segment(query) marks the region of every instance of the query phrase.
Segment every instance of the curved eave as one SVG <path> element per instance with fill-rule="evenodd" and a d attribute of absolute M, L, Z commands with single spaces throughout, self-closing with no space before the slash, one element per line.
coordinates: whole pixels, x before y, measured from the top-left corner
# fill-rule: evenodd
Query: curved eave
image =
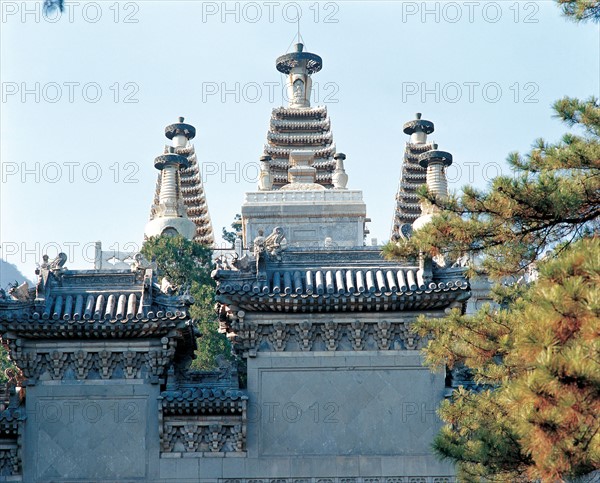
<path fill-rule="evenodd" d="M 217 301 L 229 305 L 233 305 L 249 312 L 261 311 L 270 312 L 307 312 L 311 313 L 330 312 L 355 312 L 431 310 L 446 308 L 454 302 L 466 300 L 470 294 L 469 286 L 465 285 L 448 289 L 440 289 L 418 290 L 410 292 L 381 292 L 346 294 L 261 294 L 233 293 L 221 294 L 217 295 Z"/>
<path fill-rule="evenodd" d="M 41 319 L 32 317 L 13 320 L 0 319 L 0 333 L 4 336 L 9 333 L 16 336 L 35 339 L 59 339 L 72 338 L 95 339 L 120 338 L 141 338 L 166 334 L 171 330 L 184 328 L 189 318 L 187 314 L 175 315 L 131 320 L 127 319 L 115 320 L 55 320 Z"/>

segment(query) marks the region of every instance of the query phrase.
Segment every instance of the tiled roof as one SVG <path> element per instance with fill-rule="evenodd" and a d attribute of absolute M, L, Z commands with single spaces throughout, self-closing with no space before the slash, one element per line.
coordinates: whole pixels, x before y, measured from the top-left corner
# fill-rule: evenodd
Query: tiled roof
<path fill-rule="evenodd" d="M 188 307 L 191 303 L 191 298 L 184 296 L 171 296 L 161 293 L 158 285 L 150 283 L 138 274 L 129 270 L 99 271 L 80 270 L 74 271 L 67 270 L 57 275 L 50 273 L 42 298 L 28 301 L 2 301 L 0 309 L 0 327 L 2 331 L 14 330 L 29 337 L 144 337 L 153 334 L 166 332 L 183 324 L 189 319 Z"/>
<path fill-rule="evenodd" d="M 161 392 L 163 412 L 169 414 L 193 414 L 222 412 L 229 413 L 234 413 L 243 411 L 248 397 L 244 392 L 238 389 L 214 387 L 187 387 L 174 390 L 169 390 Z"/>
<path fill-rule="evenodd" d="M 438 308 L 446 306 L 469 293 L 469 285 L 463 274 L 462 270 L 452 269 L 434 277 L 429 281 L 424 279 L 422 270 L 415 267 L 392 267 L 384 264 L 378 267 L 315 269 L 301 268 L 290 270 L 268 270 L 266 280 L 257 280 L 256 275 L 227 271 L 219 271 L 214 274 L 218 281 L 217 292 L 219 301 L 228 304 L 234 304 L 245 310 L 277 310 L 297 312 L 310 311 L 308 312 L 383 310 L 410 310 L 420 308 Z"/>

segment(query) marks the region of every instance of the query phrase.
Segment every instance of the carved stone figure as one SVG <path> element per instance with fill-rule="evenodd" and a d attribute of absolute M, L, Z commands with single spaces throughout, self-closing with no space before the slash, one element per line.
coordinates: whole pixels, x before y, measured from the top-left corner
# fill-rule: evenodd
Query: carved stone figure
<path fill-rule="evenodd" d="M 287 247 L 287 241 L 283 233 L 283 229 L 281 227 L 277 227 L 273 229 L 272 234 L 268 236 L 265 240 L 265 247 L 270 256 L 276 260 L 281 261 L 281 254 Z"/>
<path fill-rule="evenodd" d="M 293 89 L 294 101 L 298 102 L 304 99 L 304 82 L 300 79 L 296 79 L 293 84 Z"/>
<path fill-rule="evenodd" d="M 61 252 L 57 256 L 50 264 L 50 270 L 55 271 L 59 271 L 63 270 L 63 268 L 67 260 L 67 256 L 66 254 Z"/>
<path fill-rule="evenodd" d="M 27 281 L 19 285 L 18 286 L 18 282 L 15 281 L 14 284 L 9 284 L 9 294 L 14 300 L 23 301 L 27 301 L 29 298 L 29 289 Z"/>
<path fill-rule="evenodd" d="M 165 277 L 163 277 L 161 281 L 160 287 L 160 291 L 163 293 L 171 295 L 175 293 L 177 291 L 177 287 L 173 284 Z"/>
<path fill-rule="evenodd" d="M 151 262 L 146 259 L 143 254 L 138 252 L 133 256 L 134 260 L 131 266 L 131 271 L 136 271 L 142 269 L 148 269 L 157 270 L 157 263 L 153 261 Z"/>

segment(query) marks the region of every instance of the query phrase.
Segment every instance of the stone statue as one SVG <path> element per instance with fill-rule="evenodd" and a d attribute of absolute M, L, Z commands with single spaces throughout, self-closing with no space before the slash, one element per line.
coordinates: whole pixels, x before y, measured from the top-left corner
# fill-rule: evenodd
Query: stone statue
<path fill-rule="evenodd" d="M 236 254 L 232 261 L 232 266 L 239 271 L 249 271 L 250 269 L 251 263 L 253 260 L 245 254 L 241 257 L 240 257 Z"/>
<path fill-rule="evenodd" d="M 303 100 L 304 96 L 304 82 L 300 79 L 296 79 L 293 84 L 293 93 L 294 101 L 299 101 Z"/>
<path fill-rule="evenodd" d="M 46 253 L 42 258 L 43 259 L 41 264 L 39 268 L 42 270 L 46 270 L 50 268 L 49 257 Z"/>
<path fill-rule="evenodd" d="M 258 231 L 258 235 L 253 241 L 253 254 L 256 260 L 256 268 L 258 274 L 260 265 L 263 260 L 266 248 L 265 243 L 266 241 L 264 237 L 264 231 L 260 229 Z"/>
<path fill-rule="evenodd" d="M 144 257 L 142 253 L 138 252 L 133 257 L 134 261 L 131 265 L 131 270 L 136 271 L 142 269 L 148 269 L 157 270 L 157 263 L 154 261 L 150 262 Z"/>
<path fill-rule="evenodd" d="M 177 289 L 177 287 L 173 284 L 165 277 L 163 277 L 161 281 L 160 287 L 160 291 L 165 294 L 171 295 L 175 293 Z"/>
<path fill-rule="evenodd" d="M 26 281 L 19 285 L 17 281 L 15 281 L 14 284 L 9 284 L 9 294 L 13 300 L 24 301 L 29 300 L 29 289 L 28 284 Z"/>
<path fill-rule="evenodd" d="M 265 240 L 265 247 L 270 256 L 276 260 L 281 261 L 281 254 L 287 247 L 287 241 L 283 233 L 283 229 L 281 227 L 277 227 L 273 229 L 272 234 L 268 236 Z"/>
<path fill-rule="evenodd" d="M 41 299 L 43 298 L 44 290 L 44 278 L 42 272 L 41 266 L 35 270 L 35 274 L 37 275 L 36 292 L 36 299 Z"/>
<path fill-rule="evenodd" d="M 59 271 L 63 270 L 63 268 L 67 260 L 67 256 L 66 254 L 61 252 L 57 256 L 50 264 L 50 265 L 49 269 L 53 271 Z"/>
<path fill-rule="evenodd" d="M 470 258 L 467 252 L 458 257 L 457 259 L 452 265 L 453 268 L 460 267 L 467 267 L 469 264 Z"/>

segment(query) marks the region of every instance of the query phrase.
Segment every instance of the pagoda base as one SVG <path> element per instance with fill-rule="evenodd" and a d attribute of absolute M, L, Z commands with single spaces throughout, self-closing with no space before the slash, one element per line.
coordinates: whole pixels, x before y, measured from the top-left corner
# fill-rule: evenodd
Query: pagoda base
<path fill-rule="evenodd" d="M 354 190 L 305 190 L 293 191 L 279 190 L 246 193 L 246 199 L 242 207 L 244 238 L 248 246 L 258 235 L 261 229 L 266 236 L 276 227 L 282 227 L 289 246 L 296 247 L 355 247 L 364 245 L 366 214 L 366 206 L 362 198 L 362 191 Z"/>

